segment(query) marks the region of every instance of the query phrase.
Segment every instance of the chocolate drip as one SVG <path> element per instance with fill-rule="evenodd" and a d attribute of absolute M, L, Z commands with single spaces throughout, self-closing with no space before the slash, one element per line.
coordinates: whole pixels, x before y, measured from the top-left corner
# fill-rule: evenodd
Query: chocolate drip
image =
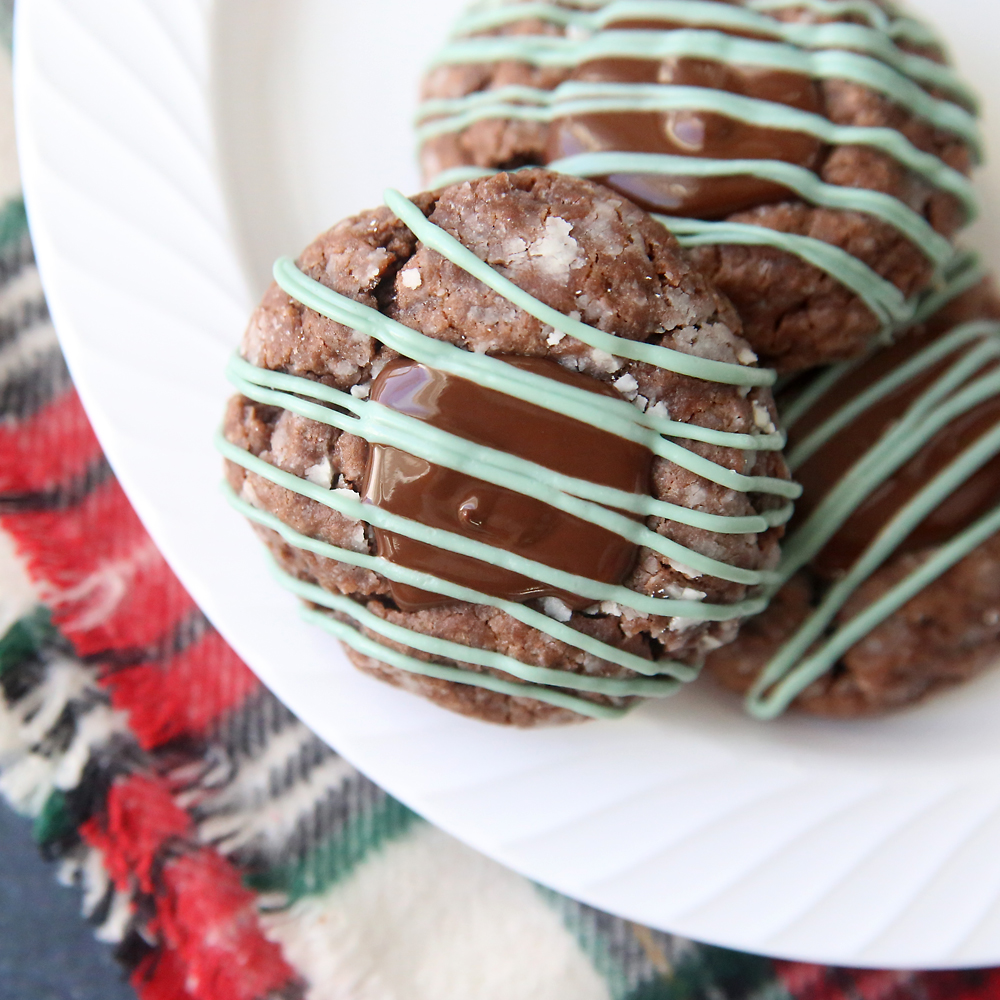
<path fill-rule="evenodd" d="M 834 577 L 847 570 L 893 516 L 958 455 L 1000 422 L 1000 396 L 986 401 L 950 423 L 862 503 L 811 564 L 821 576 Z M 879 439 L 931 385 L 970 348 L 963 348 L 881 399 L 819 449 L 795 474 L 805 491 L 796 508 L 795 522 L 805 520 L 868 447 Z M 1000 496 L 1000 455 L 964 482 L 904 540 L 897 551 L 903 554 L 943 544 L 992 509 Z M 920 351 L 934 337 L 910 337 L 892 347 L 841 380 L 803 418 L 790 434 L 790 447 L 794 445 L 853 398 Z"/>
<path fill-rule="evenodd" d="M 585 152 L 608 151 L 665 154 L 713 159 L 747 159 L 780 160 L 813 169 L 818 165 L 824 144 L 811 135 L 750 124 L 715 113 L 680 110 L 667 112 L 617 112 L 568 116 L 553 122 L 546 155 L 548 162 Z M 683 85 L 722 90 L 822 114 L 821 94 L 812 80 L 800 74 L 697 58 L 671 58 L 661 62 L 629 59 L 600 59 L 580 65 L 572 78 L 581 81 Z M 785 199 L 790 193 L 779 184 L 746 176 L 707 178 L 618 173 L 601 180 L 649 210 L 705 219 L 721 218 L 743 210 Z M 662 31 L 678 26 L 655 22 L 630 22 L 611 26 L 649 28 Z"/>
<path fill-rule="evenodd" d="M 634 565 L 638 548 L 618 535 L 524 495 L 430 463 L 390 446 L 372 445 L 364 485 L 364 500 L 393 513 L 496 546 L 564 571 L 611 584 L 622 584 Z M 371 399 L 467 440 L 526 459 L 567 475 L 638 494 L 649 492 L 652 455 L 645 447 L 562 415 L 405 359 L 388 363 L 373 384 Z M 514 602 L 553 595 L 578 609 L 594 603 L 509 571 L 380 529 L 374 529 L 379 554 L 390 561 Z M 614 388 L 588 376 L 568 371 L 547 359 L 501 356 L 501 360 L 527 371 L 602 395 L 621 398 Z M 391 594 L 401 610 L 412 611 L 448 605 L 451 600 L 405 584 L 391 583 Z"/>

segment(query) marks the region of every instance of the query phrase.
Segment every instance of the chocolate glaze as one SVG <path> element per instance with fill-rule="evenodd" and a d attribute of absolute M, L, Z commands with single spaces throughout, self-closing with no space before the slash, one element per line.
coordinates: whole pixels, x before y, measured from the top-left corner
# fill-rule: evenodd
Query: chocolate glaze
<path fill-rule="evenodd" d="M 365 501 L 410 519 L 500 547 L 558 569 L 615 585 L 624 581 L 634 564 L 638 548 L 618 535 L 518 493 L 427 462 L 387 445 L 371 446 L 363 491 Z M 647 448 L 575 420 L 404 358 L 388 363 L 373 384 L 371 399 L 470 441 L 524 458 L 563 474 L 636 493 L 649 492 L 652 455 Z M 374 529 L 379 554 L 390 561 L 514 602 L 554 595 L 578 610 L 593 603 L 517 574 L 380 529 Z M 547 359 L 501 356 L 502 360 L 524 370 L 603 395 L 621 398 L 614 388 L 588 376 L 572 372 Z M 450 599 L 403 584 L 391 583 L 391 596 L 404 612 L 452 604 Z"/>
<path fill-rule="evenodd" d="M 549 132 L 547 162 L 586 152 L 605 151 L 653 153 L 716 159 L 751 159 L 780 160 L 813 169 L 817 167 L 824 147 L 820 140 L 806 134 L 748 124 L 719 114 L 684 110 L 668 112 L 622 112 L 569 116 L 555 121 Z M 629 59 L 602 59 L 580 65 L 572 79 L 591 82 L 653 83 L 695 86 L 728 91 L 822 114 L 821 92 L 812 80 L 800 74 L 693 58 L 673 58 L 661 62 Z M 744 176 L 709 178 L 677 176 L 618 174 L 601 180 L 649 210 L 705 219 L 721 218 L 752 207 L 782 200 L 789 195 L 787 189 L 772 182 Z M 655 22 L 625 22 L 608 27 L 648 28 L 662 31 L 679 26 Z"/>
<path fill-rule="evenodd" d="M 860 506 L 812 562 L 812 569 L 823 577 L 835 577 L 848 570 L 893 515 L 954 458 L 1000 421 L 1000 397 L 986 401 L 945 427 Z M 795 474 L 805 491 L 796 508 L 795 522 L 804 521 L 861 455 L 866 447 L 878 439 L 924 391 L 969 348 L 963 348 L 875 404 L 818 450 Z M 962 484 L 906 538 L 897 551 L 904 554 L 944 543 L 992 509 L 1000 495 L 1000 459 L 998 455 Z M 933 337 L 908 337 L 844 378 L 809 411 L 789 434 L 791 447 L 852 398 L 922 349 Z"/>

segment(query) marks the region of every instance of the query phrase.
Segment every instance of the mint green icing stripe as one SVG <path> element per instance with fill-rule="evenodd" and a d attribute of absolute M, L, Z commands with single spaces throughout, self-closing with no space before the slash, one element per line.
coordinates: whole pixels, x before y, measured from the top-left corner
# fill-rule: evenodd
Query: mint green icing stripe
<path fill-rule="evenodd" d="M 995 427 L 964 452 L 929 483 L 887 524 L 845 577 L 833 586 L 817 610 L 768 665 L 751 690 L 747 700 L 748 710 L 759 717 L 772 718 L 785 709 L 796 696 L 833 665 L 840 656 L 879 623 L 1000 528 L 1000 507 L 942 548 L 930 562 L 911 574 L 878 602 L 840 631 L 817 652 L 796 667 L 791 669 L 821 635 L 858 587 L 895 551 L 905 538 L 963 482 L 1000 452 L 1000 427 Z M 769 696 L 764 693 L 781 678 L 785 678 Z"/>
<path fill-rule="evenodd" d="M 572 647 L 631 670 L 644 676 L 668 675 L 682 681 L 692 681 L 698 674 L 698 670 L 686 664 L 670 660 L 651 661 L 602 642 L 525 605 L 495 597 L 443 580 L 426 573 L 393 563 L 383 558 L 342 548 L 307 536 L 290 527 L 274 515 L 256 508 L 240 498 L 228 486 L 224 486 L 224 494 L 234 509 L 250 520 L 277 533 L 290 545 L 326 558 L 369 570 L 391 580 L 440 594 L 459 601 L 497 608 L 518 621 Z"/>
<path fill-rule="evenodd" d="M 979 366 L 997 354 L 997 344 L 986 344 L 984 350 L 974 350 L 960 359 L 912 405 L 905 415 L 846 473 L 786 544 L 779 572 L 787 580 L 815 556 L 853 513 L 856 507 L 950 422 L 1000 392 L 1000 371 L 989 373 L 964 386 Z"/>
<path fill-rule="evenodd" d="M 467 442 L 375 403 L 354 404 L 360 416 L 348 417 L 319 404 L 303 400 L 291 394 L 257 386 L 233 373 L 232 380 L 242 394 L 263 404 L 285 409 L 304 417 L 357 435 L 372 443 L 394 446 L 425 460 L 532 497 L 550 506 L 608 530 L 639 546 L 643 546 L 699 572 L 731 582 L 754 586 L 778 579 L 773 572 L 747 570 L 707 557 L 653 531 L 644 525 L 615 511 L 563 491 L 550 483 L 555 474 L 541 467 L 483 446 L 472 446 Z M 459 447 L 447 445 L 447 438 L 452 438 Z M 571 484 L 585 481 L 566 478 Z M 496 458 L 496 463 L 486 461 L 488 457 Z"/>
<path fill-rule="evenodd" d="M 505 393 L 645 445 L 657 453 L 660 424 L 628 402 L 598 395 L 514 367 L 489 356 L 467 351 L 449 343 L 430 338 L 334 291 L 300 272 L 291 260 L 284 258 L 276 262 L 273 273 L 276 282 L 291 297 L 324 316 L 365 334 L 406 356 L 434 368 L 469 380 L 480 386 Z"/>
<path fill-rule="evenodd" d="M 865 359 L 858 359 L 831 365 L 817 376 L 794 400 L 791 404 L 781 410 L 781 423 L 789 431 L 808 410 L 848 373 L 856 368 Z"/>
<path fill-rule="evenodd" d="M 885 280 L 860 260 L 838 247 L 815 238 L 743 223 L 714 222 L 656 215 L 658 219 L 677 236 L 679 242 L 686 247 L 728 244 L 760 246 L 769 246 L 799 257 L 828 274 L 858 296 L 886 327 L 902 326 L 912 321 L 915 302 L 907 302 L 897 287 Z"/>
<path fill-rule="evenodd" d="M 706 359 L 655 345 L 640 343 L 609 334 L 567 316 L 541 302 L 506 278 L 448 233 L 425 218 L 419 208 L 397 191 L 390 189 L 385 192 L 386 204 L 423 244 L 434 250 L 519 308 L 556 330 L 608 354 L 647 363 L 668 371 L 722 384 L 745 386 L 768 386 L 773 384 L 775 375 L 771 371 Z"/>
<path fill-rule="evenodd" d="M 912 321 L 914 325 L 925 322 L 946 306 L 985 278 L 987 273 L 977 253 L 970 251 L 959 251 L 954 261 L 936 285 L 921 295 Z"/>
<path fill-rule="evenodd" d="M 662 518 L 705 530 L 728 534 L 761 533 L 790 519 L 792 505 L 756 516 L 733 517 L 692 510 L 645 495 L 631 493 L 564 475 L 508 453 L 483 446 L 471 445 L 469 441 L 376 403 L 364 401 L 312 380 L 257 368 L 235 354 L 226 369 L 231 382 L 242 394 L 268 405 L 275 405 L 364 438 L 370 442 L 392 445 L 432 462 L 490 481 L 495 471 L 520 475 L 521 485 L 509 487 L 536 496 L 530 488 L 536 481 L 561 492 L 599 505 Z M 329 408 L 306 403 L 298 397 L 307 395 L 350 411 L 357 416 L 350 417 Z"/>
<path fill-rule="evenodd" d="M 363 635 L 354 628 L 324 614 L 303 608 L 301 614 L 306 620 L 326 630 L 345 644 L 363 654 L 412 674 L 480 688 L 513 697 L 527 697 L 597 719 L 618 719 L 627 714 L 628 709 L 596 704 L 581 698 L 548 689 L 505 680 L 455 667 L 449 667 L 421 661 L 401 653 Z"/>
<path fill-rule="evenodd" d="M 763 718 L 773 718 L 810 684 L 833 666 L 844 653 L 951 568 L 1000 530 L 1000 507 L 937 551 L 934 555 L 877 601 L 839 630 L 818 652 L 798 666 L 766 699 L 757 696 L 747 705 L 751 712 Z"/>
<path fill-rule="evenodd" d="M 506 385 L 500 390 L 521 399 L 542 400 L 535 404 L 608 431 L 607 417 L 612 418 L 615 427 L 624 426 L 626 432 L 618 435 L 632 438 L 628 432 L 629 424 L 655 433 L 647 436 L 651 450 L 659 435 L 702 442 L 720 447 L 751 451 L 781 451 L 786 445 L 786 435 L 781 431 L 753 434 L 721 431 L 691 423 L 675 421 L 652 412 L 642 410 L 623 399 L 602 396 L 540 376 L 533 376 L 537 381 L 534 387 L 540 391 L 524 397 L 522 384 Z M 293 392 L 302 393 L 347 407 L 358 413 L 362 412 L 365 405 L 361 400 L 308 379 L 300 379 L 293 383 L 285 383 L 283 387 Z M 237 355 L 232 355 L 231 364 L 241 377 L 277 388 L 278 384 L 265 381 L 272 373 L 249 364 Z M 512 367 L 502 363 L 498 369 L 492 362 L 487 369 L 495 375 L 506 375 Z M 599 418 L 593 415 L 595 408 L 601 412 Z M 585 415 L 589 410 L 592 421 L 587 421 Z M 470 354 L 458 348 L 460 356 Z M 567 401 L 573 404 L 571 409 L 567 409 Z M 399 419 L 405 423 L 405 417 L 399 414 Z M 474 378 L 477 384 L 487 384 Z"/>
<path fill-rule="evenodd" d="M 891 17 L 872 0 L 746 0 L 747 6 L 753 10 L 766 11 L 793 9 L 804 9 L 831 17 L 840 17 L 854 15 L 865 17 L 871 26 L 895 38 L 903 38 L 919 44 L 940 47 L 942 43 L 939 37 L 929 26 L 909 17 Z"/>
<path fill-rule="evenodd" d="M 895 197 L 876 191 L 826 184 L 810 170 L 793 164 L 771 160 L 719 160 L 661 154 L 610 152 L 592 152 L 556 161 L 549 167 L 565 173 L 586 176 L 600 176 L 622 173 L 640 173 L 703 177 L 750 176 L 775 182 L 795 192 L 806 201 L 826 207 L 869 214 L 890 224 L 922 248 L 938 266 L 948 263 L 956 256 L 952 244 L 933 230 L 929 224 Z"/>
<path fill-rule="evenodd" d="M 1000 392 L 1000 371 L 992 367 L 1000 355 L 1000 322 L 977 321 L 960 326 L 931 344 L 840 409 L 795 449 L 792 464 L 802 462 L 828 439 L 890 393 L 978 339 L 983 342 L 958 357 L 835 485 L 786 546 L 779 572 L 787 579 L 814 558 L 858 506 L 944 427 Z M 767 664 L 747 697 L 747 711 L 763 720 L 777 716 L 811 684 L 831 668 L 845 652 L 1000 528 L 1000 508 L 994 511 L 944 545 L 873 604 L 823 640 L 835 618 L 859 587 L 896 551 L 903 540 L 962 483 L 1000 452 L 1000 426 L 994 426 L 921 489 L 886 525 L 845 576 L 831 587 L 818 607 Z M 969 256 L 953 274 L 951 284 L 935 295 L 946 302 L 979 277 L 978 262 Z M 828 379 L 827 391 L 836 391 L 836 378 Z M 805 413 L 817 397 L 816 393 L 800 411 Z"/>
<path fill-rule="evenodd" d="M 371 504 L 364 504 L 355 494 L 323 488 L 277 468 L 236 446 L 218 434 L 215 445 L 229 460 L 285 489 L 303 496 L 346 516 L 427 544 L 515 572 L 553 587 L 597 602 L 610 601 L 648 615 L 681 617 L 701 621 L 726 621 L 756 613 L 767 604 L 764 600 L 756 598 L 729 605 L 718 605 L 642 595 L 625 587 L 602 583 L 556 569 L 507 551 L 445 530 L 429 527 L 407 518 L 400 517 Z"/>
<path fill-rule="evenodd" d="M 427 337 L 382 315 L 376 310 L 342 296 L 305 275 L 287 258 L 275 263 L 274 278 L 281 288 L 304 305 L 325 316 L 371 336 L 407 357 L 474 382 L 567 415 L 647 446 L 653 453 L 718 484 L 737 491 L 766 493 L 794 500 L 801 494 L 801 488 L 789 481 L 770 477 L 746 476 L 712 462 L 642 426 L 647 421 L 655 426 L 655 416 L 643 413 L 624 400 L 614 400 L 519 369 L 490 357 L 463 350 L 448 343 Z M 746 369 L 749 373 L 774 377 L 774 372 Z M 735 368 L 719 362 L 703 362 Z"/>
<path fill-rule="evenodd" d="M 469 380 L 480 386 L 505 393 L 646 445 L 656 452 L 658 435 L 665 430 L 671 430 L 658 421 L 653 414 L 645 413 L 624 400 L 601 396 L 514 367 L 489 356 L 467 351 L 451 344 L 430 338 L 330 289 L 300 272 L 292 261 L 286 258 L 275 263 L 274 278 L 281 288 L 304 305 L 335 321 L 366 334 L 404 355 L 429 366 Z"/>
<path fill-rule="evenodd" d="M 944 278 L 944 287 L 933 288 L 920 297 L 912 322 L 915 325 L 922 323 L 970 289 L 984 278 L 986 273 L 976 253 L 966 251 L 958 253 Z M 865 357 L 832 365 L 819 375 L 790 403 L 781 407 L 781 421 L 786 431 L 791 429 L 805 413 L 841 379 L 848 373 L 864 363 Z M 874 345 L 869 354 L 885 345 Z"/>
<path fill-rule="evenodd" d="M 745 7 L 755 11 L 765 11 L 792 9 L 805 9 L 833 18 L 855 15 L 865 18 L 870 26 L 895 38 L 904 38 L 922 45 L 941 46 L 941 40 L 929 26 L 910 17 L 896 15 L 891 18 L 874 0 L 744 0 Z M 566 6 L 576 10 L 593 10 L 603 8 L 615 0 L 566 0 Z M 510 5 L 512 0 L 480 0 L 469 5 L 469 12 L 475 12 Z"/>
<path fill-rule="evenodd" d="M 485 32 L 513 23 L 530 19 L 591 32 L 603 30 L 611 24 L 628 20 L 660 21 L 704 29 L 731 29 L 763 35 L 808 49 L 845 49 L 873 56 L 907 76 L 949 94 L 969 106 L 976 107 L 976 98 L 951 67 L 899 48 L 886 30 L 857 24 L 840 22 L 817 24 L 778 21 L 755 10 L 699 0 L 620 0 L 590 11 L 572 10 L 549 3 L 532 3 L 511 5 L 469 13 L 459 20 L 453 32 L 453 37 Z"/>
<path fill-rule="evenodd" d="M 965 324 L 933 343 L 843 406 L 796 446 L 787 457 L 789 467 L 794 470 L 799 468 L 836 434 L 881 399 L 971 341 L 990 335 L 1000 338 L 1000 322 L 978 321 Z M 994 350 L 1000 355 L 1000 342 Z"/>
<path fill-rule="evenodd" d="M 561 687 L 570 690 L 616 697 L 665 697 L 676 693 L 680 685 L 676 679 L 624 678 L 598 677 L 530 665 L 501 653 L 475 648 L 427 635 L 416 630 L 394 624 L 375 614 L 351 598 L 333 594 L 316 585 L 301 581 L 275 566 L 274 570 L 281 584 L 301 599 L 349 616 L 362 626 L 392 641 L 430 655 L 502 671 L 532 685 Z"/>
<path fill-rule="evenodd" d="M 838 247 L 814 238 L 742 223 L 712 222 L 656 214 L 657 219 L 675 234 L 683 246 L 736 244 L 770 246 L 801 258 L 826 273 L 858 295 L 888 329 L 921 322 L 932 315 L 942 293 L 937 291 L 913 301 L 906 301 L 897 288 L 857 258 Z M 611 157 L 639 157 L 651 154 L 587 153 L 550 164 L 547 169 L 582 176 L 605 176 L 601 172 L 613 164 Z M 499 171 L 473 167 L 456 167 L 448 170 L 435 177 L 431 185 L 434 190 L 495 174 Z M 957 251 L 945 266 L 948 270 L 967 259 Z M 982 276 L 982 272 L 969 272 L 968 288 Z M 610 158 L 603 163 L 589 158 L 606 157 Z"/>
<path fill-rule="evenodd" d="M 981 153 L 981 140 L 974 116 L 957 104 L 932 97 L 916 83 L 885 64 L 867 56 L 836 50 L 805 51 L 786 44 L 740 38 L 711 31 L 683 29 L 666 32 L 632 31 L 606 31 L 580 41 L 560 37 L 529 35 L 472 38 L 451 42 L 435 59 L 432 65 L 454 65 L 513 60 L 540 66 L 572 67 L 588 61 L 609 58 L 660 60 L 675 57 L 701 58 L 794 72 L 820 79 L 844 79 L 862 85 L 884 95 L 921 118 L 962 138 L 977 154 Z"/>
<path fill-rule="evenodd" d="M 919 150 L 902 133 L 892 128 L 839 125 L 822 116 L 783 104 L 702 87 L 653 84 L 637 84 L 566 81 L 550 91 L 521 85 L 476 92 L 460 98 L 428 100 L 420 107 L 419 118 L 425 122 L 416 131 L 421 142 L 437 135 L 459 131 L 483 119 L 518 119 L 547 122 L 573 115 L 610 112 L 693 110 L 713 112 L 750 124 L 808 134 L 832 145 L 861 145 L 879 149 L 936 187 L 960 199 L 970 220 L 978 212 L 978 200 L 970 180 L 935 155 Z M 918 221 L 906 223 L 911 228 L 919 223 L 944 250 L 936 246 L 937 256 L 947 256 L 952 246 L 912 209 L 893 198 L 898 207 Z M 822 183 L 809 171 L 813 185 Z"/>

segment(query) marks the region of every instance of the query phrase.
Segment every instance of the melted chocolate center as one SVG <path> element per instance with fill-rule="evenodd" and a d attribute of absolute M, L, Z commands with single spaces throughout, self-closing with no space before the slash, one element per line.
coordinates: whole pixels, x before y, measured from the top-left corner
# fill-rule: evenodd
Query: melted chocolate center
<path fill-rule="evenodd" d="M 813 169 L 818 166 L 824 145 L 815 136 L 745 123 L 716 113 L 680 110 L 667 112 L 615 112 L 569 116 L 556 120 L 550 129 L 547 162 L 582 153 L 608 151 L 665 154 L 713 159 L 749 159 L 780 160 Z M 663 61 L 610 58 L 583 63 L 572 78 L 581 81 L 685 85 L 715 89 L 822 113 L 821 94 L 811 78 L 795 73 L 694 58 L 673 58 Z M 617 173 L 601 180 L 648 210 L 705 219 L 721 218 L 752 207 L 784 200 L 790 192 L 776 183 L 747 176 L 709 178 Z M 615 24 L 608 28 L 663 30 L 685 26 L 634 21 Z"/>
<path fill-rule="evenodd" d="M 369 450 L 363 499 L 393 513 L 504 549 L 564 571 L 609 584 L 622 584 L 634 565 L 638 548 L 618 535 L 524 495 L 417 458 L 391 446 L 373 445 Z M 562 415 L 404 358 L 388 363 L 373 384 L 371 399 L 467 440 L 515 455 L 567 475 L 638 494 L 649 493 L 652 453 L 643 446 Z M 396 563 L 504 599 L 518 601 L 554 595 L 577 610 L 594 603 L 513 572 L 378 528 L 374 529 L 379 555 Z M 508 364 L 595 393 L 620 398 L 615 388 L 544 359 L 500 356 Z M 391 596 L 404 612 L 450 605 L 452 600 L 405 584 L 391 583 Z"/>
<path fill-rule="evenodd" d="M 821 576 L 834 577 L 849 569 L 886 523 L 935 476 L 968 447 L 1000 421 L 1000 397 L 987 400 L 950 423 L 862 503 L 811 564 Z M 819 449 L 795 474 L 805 491 L 796 508 L 795 522 L 804 520 L 860 457 L 867 446 L 879 439 L 905 412 L 968 348 L 962 349 L 884 397 Z M 1000 455 L 964 482 L 903 541 L 897 551 L 903 553 L 943 544 L 992 509 L 1000 495 Z M 911 337 L 903 340 L 844 378 L 809 411 L 789 434 L 791 447 L 846 403 L 925 347 L 931 338 Z"/>

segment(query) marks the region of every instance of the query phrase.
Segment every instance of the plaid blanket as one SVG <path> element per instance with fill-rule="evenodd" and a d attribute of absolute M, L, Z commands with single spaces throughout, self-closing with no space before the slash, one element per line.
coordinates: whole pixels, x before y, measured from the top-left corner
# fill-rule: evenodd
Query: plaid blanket
<path fill-rule="evenodd" d="M 912 974 L 846 970 L 770 960 L 693 943 L 628 923 L 540 888 L 490 862 L 427 824 L 349 766 L 270 695 L 216 633 L 180 585 L 136 518 L 105 459 L 74 391 L 47 313 L 18 188 L 10 105 L 9 59 L 0 68 L 0 596 L 0 793 L 34 821 L 34 838 L 63 881 L 84 888 L 84 917 L 111 943 L 142 1000 L 684 1000 L 978 1000 L 1000 996 L 1000 971 Z M 0 29 L 9 37 L 9 4 L 0 3 Z"/>

